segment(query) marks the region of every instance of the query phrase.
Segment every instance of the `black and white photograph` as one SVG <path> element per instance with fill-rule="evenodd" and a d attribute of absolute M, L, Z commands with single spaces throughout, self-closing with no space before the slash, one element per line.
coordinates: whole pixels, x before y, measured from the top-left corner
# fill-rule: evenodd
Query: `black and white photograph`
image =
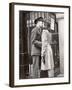
<path fill-rule="evenodd" d="M 20 40 L 19 43 L 20 47 L 19 45 L 19 58 L 20 56 L 19 60 L 20 64 L 19 62 L 19 72 L 20 70 L 19 74 L 20 79 L 29 78 L 40 78 L 49 77 L 47 78 L 53 77 L 57 77 L 62 76 L 63 78 L 64 74 L 64 50 L 63 52 L 64 47 L 63 34 L 62 36 L 63 31 L 64 27 L 63 26 L 64 18 L 64 14 L 62 13 L 43 12 L 27 11 L 19 11 L 20 28 L 19 31 L 20 36 L 19 39 Z M 59 43 L 59 33 L 60 33 L 62 37 L 60 37 L 60 46 Z M 62 23 L 60 25 L 60 28 L 58 29 L 58 23 Z M 61 62 L 61 69 L 60 66 L 60 58 L 62 59 Z M 58 30 L 59 30 L 60 30 L 59 32 Z M 61 31 L 61 29 L 62 31 L 61 33 Z"/>
<path fill-rule="evenodd" d="M 70 55 L 69 46 L 70 41 L 69 43 L 70 36 L 69 38 L 70 30 L 70 14 L 69 16 L 70 11 L 70 7 L 68 6 L 63 6 L 45 5 L 31 4 L 27 4 L 11 3 L 10 6 L 10 45 L 10 85 L 11 87 L 18 86 L 22 86 L 22 85 L 26 86 L 31 85 L 29 86 L 40 85 L 41 85 L 60 84 L 58 83 L 62 84 L 66 83 L 66 84 L 70 82 L 70 62 L 69 53 Z"/>

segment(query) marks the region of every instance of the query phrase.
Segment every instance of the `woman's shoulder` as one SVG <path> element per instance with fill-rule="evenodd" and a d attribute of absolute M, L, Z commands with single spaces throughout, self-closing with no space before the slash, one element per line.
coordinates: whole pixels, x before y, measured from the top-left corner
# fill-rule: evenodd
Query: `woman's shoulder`
<path fill-rule="evenodd" d="M 48 30 L 47 29 L 43 29 L 44 34 L 45 33 L 48 33 Z"/>

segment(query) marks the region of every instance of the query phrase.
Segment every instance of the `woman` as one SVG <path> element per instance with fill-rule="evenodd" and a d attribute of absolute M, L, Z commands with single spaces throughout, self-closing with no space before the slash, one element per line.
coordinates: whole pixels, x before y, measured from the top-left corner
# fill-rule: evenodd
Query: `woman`
<path fill-rule="evenodd" d="M 41 57 L 41 71 L 47 71 L 48 73 L 48 77 L 54 77 L 54 67 L 53 54 L 52 49 L 50 44 L 51 42 L 51 33 L 48 31 L 50 24 L 49 27 L 46 22 L 45 22 L 46 25 L 44 29 L 43 28 L 42 37 L 42 44 Z M 48 26 L 48 30 L 47 27 L 47 25 Z"/>

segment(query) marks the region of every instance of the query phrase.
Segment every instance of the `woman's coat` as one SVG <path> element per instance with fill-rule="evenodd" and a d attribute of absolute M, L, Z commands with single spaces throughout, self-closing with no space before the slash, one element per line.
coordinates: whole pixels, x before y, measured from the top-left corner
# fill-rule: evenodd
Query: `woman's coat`
<path fill-rule="evenodd" d="M 42 45 L 41 56 L 45 56 L 45 64 L 42 59 L 41 61 L 41 70 L 50 70 L 54 68 L 54 63 L 53 56 L 53 52 L 50 44 L 51 42 L 51 33 L 47 30 L 45 30 L 47 29 L 43 30 L 42 35 Z"/>

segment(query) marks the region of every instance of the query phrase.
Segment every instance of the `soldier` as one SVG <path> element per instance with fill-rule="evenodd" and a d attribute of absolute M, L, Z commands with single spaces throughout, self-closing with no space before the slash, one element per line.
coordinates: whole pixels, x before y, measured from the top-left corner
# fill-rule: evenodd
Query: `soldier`
<path fill-rule="evenodd" d="M 43 19 L 44 18 L 40 17 L 38 18 L 33 22 L 36 24 L 35 29 L 34 27 L 31 33 L 31 52 L 32 60 L 33 64 L 32 62 L 33 66 L 33 76 L 32 74 L 33 78 L 39 78 L 40 76 L 39 63 L 39 62 L 41 58 L 41 48 L 42 44 L 41 39 L 42 31 L 43 23 Z"/>

